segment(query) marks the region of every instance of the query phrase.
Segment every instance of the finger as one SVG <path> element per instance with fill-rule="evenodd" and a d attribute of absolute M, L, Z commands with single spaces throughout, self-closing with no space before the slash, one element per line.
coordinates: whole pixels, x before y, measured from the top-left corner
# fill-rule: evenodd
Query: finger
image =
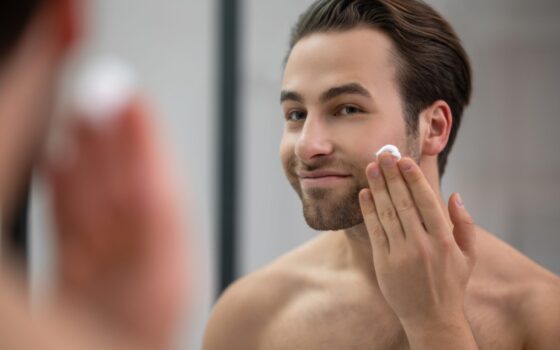
<path fill-rule="evenodd" d="M 58 162 L 54 160 L 46 166 L 45 171 L 47 175 L 52 193 L 52 207 L 57 229 L 58 243 L 63 247 L 65 240 L 83 241 L 83 247 L 86 247 L 93 252 L 102 249 L 105 244 L 106 234 L 100 234 L 99 230 L 92 229 L 103 225 L 104 216 L 99 215 L 100 211 L 106 211 L 117 214 L 102 196 L 104 186 L 97 175 L 88 171 L 82 171 L 88 167 L 84 164 L 90 161 L 80 156 L 72 161 L 64 160 Z"/>
<path fill-rule="evenodd" d="M 51 193 L 52 208 L 57 228 L 58 238 L 62 239 L 70 233 L 75 231 L 78 226 L 77 223 L 78 218 L 74 215 L 74 211 L 77 210 L 77 206 L 84 202 L 84 198 L 77 193 L 81 186 L 79 177 L 74 175 L 77 170 L 81 168 L 77 163 L 78 156 L 75 148 L 72 157 L 68 156 L 68 154 L 60 155 L 53 159 L 45 160 L 42 169 L 48 182 Z"/>
<path fill-rule="evenodd" d="M 459 194 L 455 193 L 450 197 L 448 205 L 451 220 L 454 226 L 453 230 L 453 234 L 458 246 L 469 259 L 474 261 L 475 257 L 476 229 L 474 222 L 472 218 L 464 206 Z"/>
<path fill-rule="evenodd" d="M 403 158 L 398 163 L 400 169 L 411 192 L 412 196 L 421 216 L 423 222 L 427 229 L 428 233 L 435 235 L 439 235 L 448 234 L 449 226 L 445 218 L 445 216 L 438 199 L 434 191 L 431 187 L 423 173 L 417 164 L 411 158 Z"/>
<path fill-rule="evenodd" d="M 377 163 L 372 163 L 366 168 L 366 172 L 368 180 L 373 197 L 378 217 L 381 224 L 388 237 L 390 245 L 394 247 L 404 241 L 405 235 L 386 185 L 385 180 Z"/>
<path fill-rule="evenodd" d="M 123 111 L 120 115 L 109 116 L 101 122 L 87 119 L 78 115 L 72 126 L 72 132 L 76 141 L 76 147 L 80 152 L 82 167 L 77 176 L 82 179 L 85 186 L 94 186 L 99 190 L 95 194 L 99 199 L 107 202 L 116 203 L 116 198 L 126 198 L 127 189 L 134 181 L 133 175 L 139 174 L 131 169 L 129 158 L 134 154 L 129 146 L 128 132 L 123 131 Z"/>
<path fill-rule="evenodd" d="M 379 156 L 381 167 L 393 204 L 393 205 L 396 210 L 402 226 L 407 237 L 412 236 L 419 238 L 417 234 L 426 234 L 419 214 L 411 194 L 401 173 L 397 165 L 397 161 L 394 156 L 389 153 L 384 153 Z"/>
<path fill-rule="evenodd" d="M 374 258 L 377 256 L 382 256 L 390 252 L 390 247 L 389 242 L 381 224 L 378 219 L 374 201 L 370 189 L 362 189 L 359 194 L 359 199 L 363 217 L 372 247 Z"/>

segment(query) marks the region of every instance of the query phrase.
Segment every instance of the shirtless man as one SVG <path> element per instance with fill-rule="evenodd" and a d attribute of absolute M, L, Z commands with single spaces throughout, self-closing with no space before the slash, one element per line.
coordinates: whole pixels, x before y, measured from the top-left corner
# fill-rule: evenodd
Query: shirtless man
<path fill-rule="evenodd" d="M 429 6 L 417 0 L 317 0 L 300 18 L 294 29 L 284 74 L 281 102 L 286 121 L 280 151 L 286 176 L 301 199 L 305 218 L 310 227 L 327 232 L 232 285 L 219 300 L 207 327 L 204 350 L 389 349 L 528 349 L 551 350 L 560 348 L 560 279 L 487 231 L 475 225 L 456 193 L 445 203 L 440 194 L 440 180 L 471 91 L 470 67 L 466 54 L 450 25 Z M 399 162 L 387 152 L 376 158 L 375 152 L 387 143 L 397 145 L 404 156 Z"/>

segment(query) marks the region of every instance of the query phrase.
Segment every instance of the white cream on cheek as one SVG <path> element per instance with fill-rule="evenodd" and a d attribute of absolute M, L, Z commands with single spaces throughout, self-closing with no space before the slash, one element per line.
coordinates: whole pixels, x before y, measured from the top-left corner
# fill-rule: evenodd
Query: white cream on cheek
<path fill-rule="evenodd" d="M 377 158 L 378 157 L 385 152 L 389 152 L 390 153 L 398 160 L 400 160 L 402 158 L 401 154 L 399 150 L 396 146 L 389 144 L 387 144 L 379 149 L 376 154 Z"/>

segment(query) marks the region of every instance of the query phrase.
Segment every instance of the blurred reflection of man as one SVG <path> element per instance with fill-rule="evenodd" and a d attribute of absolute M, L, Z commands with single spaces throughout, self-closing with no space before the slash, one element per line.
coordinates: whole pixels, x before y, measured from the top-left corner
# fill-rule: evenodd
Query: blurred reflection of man
<path fill-rule="evenodd" d="M 3 265 L 0 274 L 0 349 L 163 349 L 170 348 L 185 298 L 184 230 L 177 185 L 163 145 L 151 119 L 151 113 L 140 97 L 135 97 L 122 109 L 114 112 L 102 127 L 77 117 L 66 131 L 74 146 L 71 153 L 59 155 L 55 160 L 41 160 L 60 69 L 81 25 L 77 15 L 78 0 L 13 0 L 0 5 L 0 205 L 4 216 L 10 217 L 27 171 L 39 162 L 52 188 L 54 213 L 57 229 L 57 250 L 58 280 L 52 312 L 39 313 L 33 322 L 29 316 L 13 268 Z"/>

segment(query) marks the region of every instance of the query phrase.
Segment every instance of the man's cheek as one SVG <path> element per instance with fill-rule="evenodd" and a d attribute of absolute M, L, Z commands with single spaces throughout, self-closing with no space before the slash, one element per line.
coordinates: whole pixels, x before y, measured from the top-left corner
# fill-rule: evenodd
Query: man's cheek
<path fill-rule="evenodd" d="M 289 139 L 286 135 L 284 135 L 280 143 L 279 150 L 279 157 L 282 164 L 284 168 L 288 168 L 287 167 L 290 161 L 290 158 L 294 157 L 295 155 L 294 149 L 295 145 L 292 141 L 291 143 Z"/>

